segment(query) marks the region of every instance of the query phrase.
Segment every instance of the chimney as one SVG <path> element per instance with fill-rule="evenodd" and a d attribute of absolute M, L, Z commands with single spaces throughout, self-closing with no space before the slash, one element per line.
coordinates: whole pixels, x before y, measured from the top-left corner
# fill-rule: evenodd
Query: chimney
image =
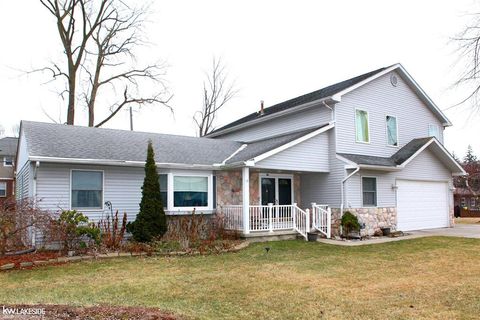
<path fill-rule="evenodd" d="M 262 100 L 259 102 L 261 103 L 260 112 L 259 111 L 260 115 L 262 115 L 264 114 L 264 101 Z"/>

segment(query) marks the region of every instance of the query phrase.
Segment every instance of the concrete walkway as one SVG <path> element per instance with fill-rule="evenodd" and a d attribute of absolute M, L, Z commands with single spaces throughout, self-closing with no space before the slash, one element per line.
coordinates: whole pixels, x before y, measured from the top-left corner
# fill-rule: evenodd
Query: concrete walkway
<path fill-rule="evenodd" d="M 453 228 L 443 228 L 423 230 L 413 231 L 409 231 L 407 235 L 401 237 L 393 238 L 386 237 L 376 238 L 361 241 L 357 240 L 348 240 L 344 241 L 340 240 L 323 239 L 319 239 L 318 242 L 320 242 L 334 245 L 349 246 L 357 246 L 391 242 L 395 241 L 399 241 L 418 238 L 432 236 L 450 236 L 454 237 L 475 238 L 480 238 L 480 225 L 466 224 L 458 224 Z"/>

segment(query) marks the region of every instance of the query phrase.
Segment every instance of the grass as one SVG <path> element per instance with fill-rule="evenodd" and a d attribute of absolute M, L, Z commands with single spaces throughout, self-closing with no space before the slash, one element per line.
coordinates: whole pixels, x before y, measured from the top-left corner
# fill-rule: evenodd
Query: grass
<path fill-rule="evenodd" d="M 480 313 L 480 277 L 477 270 L 480 263 L 480 239 L 433 237 L 354 247 L 344 247 L 300 241 L 289 241 L 254 244 L 242 252 L 212 256 L 127 258 L 104 261 L 88 261 L 61 266 L 0 273 L 0 301 L 6 304 L 37 303 L 84 305 L 100 304 L 156 307 L 192 318 L 209 319 L 296 319 L 311 318 L 334 319 L 428 319 L 477 318 Z M 265 245 L 271 248 L 268 254 L 264 250 Z"/>
<path fill-rule="evenodd" d="M 480 223 L 480 218 L 455 218 L 455 223 L 458 224 L 476 224 Z"/>

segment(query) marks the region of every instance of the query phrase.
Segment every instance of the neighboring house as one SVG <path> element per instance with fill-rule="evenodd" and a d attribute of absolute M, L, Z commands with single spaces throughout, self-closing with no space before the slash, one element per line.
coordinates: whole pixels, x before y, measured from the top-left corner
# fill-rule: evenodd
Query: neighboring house
<path fill-rule="evenodd" d="M 480 217 L 480 198 L 467 188 L 461 187 L 456 187 L 454 193 L 454 202 L 455 210 L 457 210 L 456 214 L 461 217 Z"/>
<path fill-rule="evenodd" d="M 18 139 L 13 137 L 6 137 L 0 139 L 0 206 L 4 203 L 5 199 L 14 195 L 14 172 L 15 156 L 17 149 L 17 145 Z"/>
<path fill-rule="evenodd" d="M 357 214 L 363 227 L 362 233 L 371 235 L 381 227 L 390 227 L 399 231 L 452 226 L 453 216 L 452 175 L 464 175 L 464 171 L 443 146 L 443 131 L 452 124 L 411 77 L 401 65 L 397 64 L 356 77 L 261 110 L 223 127 L 202 138 L 61 125 L 22 121 L 17 161 L 18 197 L 36 197 L 44 208 L 52 210 L 79 209 L 94 220 L 101 218 L 106 210 L 105 201 L 111 201 L 114 209 L 127 212 L 131 221 L 138 212 L 148 139 L 152 141 L 160 176 L 160 186 L 167 214 L 172 216 L 187 213 L 194 209 L 205 214 L 219 212 L 226 216 L 227 227 L 241 231 L 244 236 L 286 235 L 303 234 L 313 228 L 329 236 L 331 231 L 336 234 L 341 213 L 347 210 Z"/>

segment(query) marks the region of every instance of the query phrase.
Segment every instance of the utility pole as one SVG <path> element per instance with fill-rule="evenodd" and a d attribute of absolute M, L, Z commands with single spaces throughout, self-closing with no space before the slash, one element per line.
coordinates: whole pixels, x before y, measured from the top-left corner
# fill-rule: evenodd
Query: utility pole
<path fill-rule="evenodd" d="M 133 131 L 133 117 L 132 108 L 131 105 L 129 109 L 130 117 L 130 130 Z"/>

